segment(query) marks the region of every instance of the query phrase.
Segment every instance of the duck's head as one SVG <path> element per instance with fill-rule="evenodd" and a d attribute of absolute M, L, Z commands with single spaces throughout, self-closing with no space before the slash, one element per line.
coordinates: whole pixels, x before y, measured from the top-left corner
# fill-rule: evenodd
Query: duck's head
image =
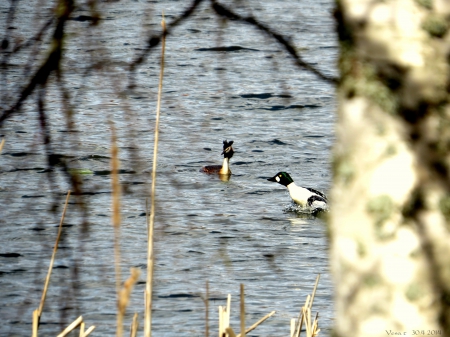
<path fill-rule="evenodd" d="M 233 156 L 234 152 L 232 145 L 234 141 L 227 142 L 229 141 L 225 140 L 223 142 L 223 152 L 220 154 L 224 155 L 224 158 L 229 158 L 229 159 Z"/>
<path fill-rule="evenodd" d="M 276 182 L 282 185 L 286 186 L 294 182 L 290 175 L 288 173 L 284 172 L 278 172 L 274 177 L 267 179 L 269 181 Z"/>

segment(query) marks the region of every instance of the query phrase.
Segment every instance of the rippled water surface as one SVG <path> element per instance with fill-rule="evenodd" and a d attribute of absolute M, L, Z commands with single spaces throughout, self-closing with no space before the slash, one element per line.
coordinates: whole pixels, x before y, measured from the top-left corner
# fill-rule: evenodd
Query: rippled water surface
<path fill-rule="evenodd" d="M 173 31 L 168 38 L 161 117 L 157 183 L 156 256 L 153 330 L 155 336 L 204 336 L 205 312 L 205 283 L 209 281 L 210 333 L 217 334 L 217 306 L 225 305 L 227 293 L 232 293 L 232 326 L 239 330 L 239 283 L 245 284 L 247 323 L 251 324 L 274 309 L 277 313 L 249 335 L 254 336 L 285 336 L 289 334 L 289 321 L 297 315 L 318 274 L 322 276 L 313 308 L 320 312 L 320 327 L 327 336 L 333 324 L 332 287 L 328 264 L 327 225 L 322 218 L 304 217 L 284 210 L 291 200 L 284 187 L 265 180 L 279 171 L 288 171 L 298 184 L 328 192 L 331 183 L 330 153 L 334 138 L 335 103 L 334 88 L 307 71 L 299 69 L 279 45 L 253 28 L 236 22 L 221 23 L 204 3 L 193 17 Z M 113 230 L 111 223 L 110 130 L 109 120 L 114 120 L 120 149 L 122 196 L 121 258 L 122 278 L 128 277 L 131 266 L 142 268 L 141 280 L 134 289 L 126 317 L 126 331 L 136 311 L 142 319 L 146 269 L 146 199 L 149 195 L 157 89 L 159 49 L 150 55 L 134 74 L 135 90 L 125 89 L 130 79 L 127 64 L 143 51 L 146 35 L 159 31 L 160 13 L 164 10 L 168 22 L 180 14 L 188 1 L 168 1 L 99 3 L 102 19 L 98 27 L 89 29 L 89 22 L 71 20 L 68 25 L 63 82 L 74 110 L 75 132 L 67 132 L 60 92 L 54 78 L 50 80 L 46 100 L 54 152 L 66 160 L 70 168 L 88 173 L 81 176 L 84 193 L 81 199 L 73 196 L 70 202 L 40 328 L 42 335 L 54 335 L 81 314 L 88 325 L 97 325 L 94 336 L 115 335 L 116 314 Z M 0 236 L 2 243 L 0 250 L 0 335 L 21 336 L 30 334 L 32 311 L 38 307 L 69 181 L 61 171 L 48 175 L 42 134 L 39 129 L 36 100 L 35 96 L 25 102 L 22 113 L 12 116 L 0 130 L 6 141 L 0 160 Z M 304 59 L 328 75 L 336 75 L 337 46 L 332 15 L 333 1 L 274 1 L 249 2 L 249 6 L 235 9 L 242 14 L 251 13 L 279 32 L 291 37 Z M 19 2 L 11 32 L 24 40 L 36 33 L 30 22 L 42 25 L 54 4 L 44 5 L 39 16 L 34 13 L 31 5 Z M 235 154 L 231 161 L 232 176 L 228 182 L 198 172 L 201 165 L 221 164 L 222 139 L 234 140 Z M 8 65 L 8 81 L 3 88 L 24 86 L 18 82 L 30 57 L 26 52 L 11 58 Z M 107 58 L 109 66 L 100 71 L 92 71 L 92 63 Z M 1 4 L 1 31 L 6 30 L 7 2 Z M 72 16 L 89 15 L 87 11 L 79 9 Z"/>

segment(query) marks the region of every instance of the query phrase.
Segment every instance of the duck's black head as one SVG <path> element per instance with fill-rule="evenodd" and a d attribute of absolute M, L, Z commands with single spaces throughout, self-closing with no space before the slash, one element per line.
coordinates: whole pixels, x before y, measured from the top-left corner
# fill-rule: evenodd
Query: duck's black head
<path fill-rule="evenodd" d="M 223 152 L 220 154 L 224 155 L 224 158 L 230 158 L 233 156 L 234 152 L 234 151 L 232 147 L 233 141 L 227 142 L 229 141 L 225 140 L 223 142 Z"/>
<path fill-rule="evenodd" d="M 294 182 L 290 175 L 288 173 L 284 172 L 278 172 L 274 177 L 267 179 L 268 181 L 277 182 L 282 185 L 286 186 Z"/>

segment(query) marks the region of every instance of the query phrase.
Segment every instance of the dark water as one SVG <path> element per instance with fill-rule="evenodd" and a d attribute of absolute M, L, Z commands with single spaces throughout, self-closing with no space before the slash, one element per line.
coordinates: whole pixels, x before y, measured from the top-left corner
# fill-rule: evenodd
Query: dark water
<path fill-rule="evenodd" d="M 332 286 L 329 272 L 326 223 L 320 218 L 305 218 L 283 210 L 290 200 L 285 188 L 265 180 L 279 171 L 288 171 L 297 183 L 327 192 L 330 186 L 330 150 L 334 140 L 333 126 L 335 115 L 334 88 L 306 71 L 299 70 L 277 44 L 250 27 L 236 22 L 220 23 L 205 3 L 191 20 L 177 28 L 168 39 L 161 118 L 157 184 L 156 257 L 153 330 L 156 336 L 204 335 L 204 305 L 205 281 L 210 283 L 210 333 L 216 334 L 218 321 L 217 306 L 225 305 L 227 293 L 232 293 L 232 327 L 239 328 L 239 283 L 245 283 L 247 321 L 250 325 L 274 309 L 278 313 L 252 332 L 251 336 L 280 336 L 289 334 L 289 319 L 296 317 L 318 274 L 322 275 L 313 309 L 320 312 L 319 326 L 327 335 L 333 325 Z M 141 280 L 134 289 L 126 317 L 126 331 L 136 311 L 142 319 L 146 269 L 146 234 L 145 205 L 149 192 L 160 49 L 137 69 L 134 80 L 137 86 L 133 91 L 127 90 L 129 79 L 126 65 L 142 51 L 146 34 L 159 30 L 162 9 L 170 22 L 188 3 L 184 1 L 99 3 L 103 19 L 97 29 L 82 21 L 70 21 L 64 64 L 64 83 L 75 111 L 76 132 L 67 133 L 60 91 L 53 77 L 46 92 L 54 152 L 63 156 L 72 168 L 92 171 L 83 176 L 85 209 L 78 207 L 80 200 L 72 196 L 40 327 L 41 335 L 53 335 L 81 314 L 88 325 L 97 325 L 94 336 L 109 336 L 115 334 L 116 318 L 113 231 L 111 223 L 110 166 L 110 120 L 114 120 L 119 143 L 124 193 L 122 199 L 121 256 L 122 278 L 129 277 L 129 267 L 142 267 Z M 0 131 L 7 141 L 0 158 L 0 290 L 0 335 L 22 336 L 30 334 L 32 311 L 38 307 L 65 196 L 70 186 L 63 173 L 45 174 L 46 159 L 38 124 L 35 96 L 24 103 L 23 113 L 13 116 Z M 278 31 L 290 36 L 304 58 L 328 75 L 334 75 L 337 50 L 331 13 L 334 1 L 249 1 L 253 14 Z M 36 33 L 30 22 L 40 25 L 47 19 L 53 5 L 37 1 L 43 10 L 35 15 L 32 4 L 19 2 L 12 34 L 25 40 Z M 222 139 L 234 140 L 233 175 L 228 183 L 197 171 L 205 164 L 221 164 Z M 23 86 L 24 65 L 30 60 L 30 53 L 23 52 L 9 60 L 7 83 L 2 86 L 4 91 Z M 1 4 L 1 32 L 5 31 L 7 2 Z M 89 70 L 92 65 L 106 59 L 103 71 Z M 87 15 L 88 11 L 78 10 L 72 16 Z M 86 218 L 89 225 L 86 232 L 81 225 Z M 250 10 L 241 6 L 238 11 L 243 14 Z"/>

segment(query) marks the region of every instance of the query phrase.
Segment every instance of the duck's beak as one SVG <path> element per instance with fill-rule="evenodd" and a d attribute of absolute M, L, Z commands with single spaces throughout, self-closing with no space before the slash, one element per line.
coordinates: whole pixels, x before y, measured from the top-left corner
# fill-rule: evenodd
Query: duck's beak
<path fill-rule="evenodd" d="M 276 177 L 271 177 L 273 178 L 269 178 L 266 180 L 273 182 L 277 182 L 275 178 Z"/>

